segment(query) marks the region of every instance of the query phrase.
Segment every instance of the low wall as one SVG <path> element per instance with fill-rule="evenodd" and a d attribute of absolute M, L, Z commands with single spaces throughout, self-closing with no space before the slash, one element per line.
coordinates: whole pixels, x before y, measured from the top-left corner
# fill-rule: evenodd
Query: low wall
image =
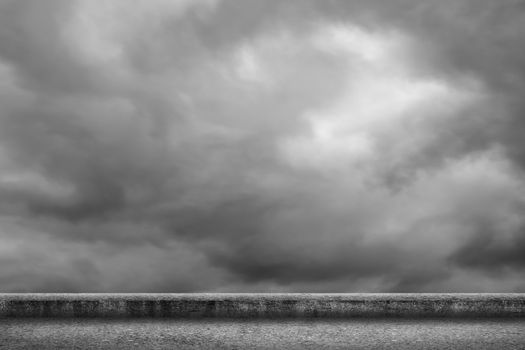
<path fill-rule="evenodd" d="M 525 317 L 525 294 L 0 294 L 0 318 L 37 317 L 54 317 L 138 318 L 142 317 L 191 318 L 213 317 L 218 318 L 352 318 L 375 317 L 442 318 Z"/>

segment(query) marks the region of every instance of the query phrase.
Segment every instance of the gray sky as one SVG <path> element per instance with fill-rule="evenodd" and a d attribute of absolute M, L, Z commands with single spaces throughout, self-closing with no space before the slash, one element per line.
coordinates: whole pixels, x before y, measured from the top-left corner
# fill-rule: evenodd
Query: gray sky
<path fill-rule="evenodd" d="M 111 0 L 0 0 L 0 286 L 2 292 L 196 292 L 200 291 L 423 292 L 525 292 L 525 44 L 525 0 Z"/>

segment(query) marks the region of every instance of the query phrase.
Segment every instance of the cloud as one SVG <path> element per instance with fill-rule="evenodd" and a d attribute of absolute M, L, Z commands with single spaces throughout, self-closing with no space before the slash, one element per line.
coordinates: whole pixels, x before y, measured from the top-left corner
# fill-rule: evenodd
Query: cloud
<path fill-rule="evenodd" d="M 127 1 L 0 1 L 0 236 L 2 240 L 0 279 L 6 291 L 522 291 L 524 223 L 521 213 L 525 202 L 524 146 L 521 140 L 524 76 L 521 21 L 524 7 L 521 1 L 354 1 L 135 1 L 132 7 Z"/>

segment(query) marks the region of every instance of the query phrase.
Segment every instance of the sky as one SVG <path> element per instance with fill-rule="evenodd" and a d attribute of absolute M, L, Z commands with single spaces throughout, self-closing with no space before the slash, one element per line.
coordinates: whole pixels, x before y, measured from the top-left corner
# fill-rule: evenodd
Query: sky
<path fill-rule="evenodd" d="M 0 0 L 0 292 L 525 292 L 525 0 Z"/>

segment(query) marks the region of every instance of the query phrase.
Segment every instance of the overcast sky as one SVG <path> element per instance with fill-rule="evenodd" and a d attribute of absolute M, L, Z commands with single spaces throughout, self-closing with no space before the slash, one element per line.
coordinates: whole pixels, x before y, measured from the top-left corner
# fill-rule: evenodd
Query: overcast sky
<path fill-rule="evenodd" d="M 0 292 L 306 292 L 525 292 L 525 0 L 0 0 Z"/>

